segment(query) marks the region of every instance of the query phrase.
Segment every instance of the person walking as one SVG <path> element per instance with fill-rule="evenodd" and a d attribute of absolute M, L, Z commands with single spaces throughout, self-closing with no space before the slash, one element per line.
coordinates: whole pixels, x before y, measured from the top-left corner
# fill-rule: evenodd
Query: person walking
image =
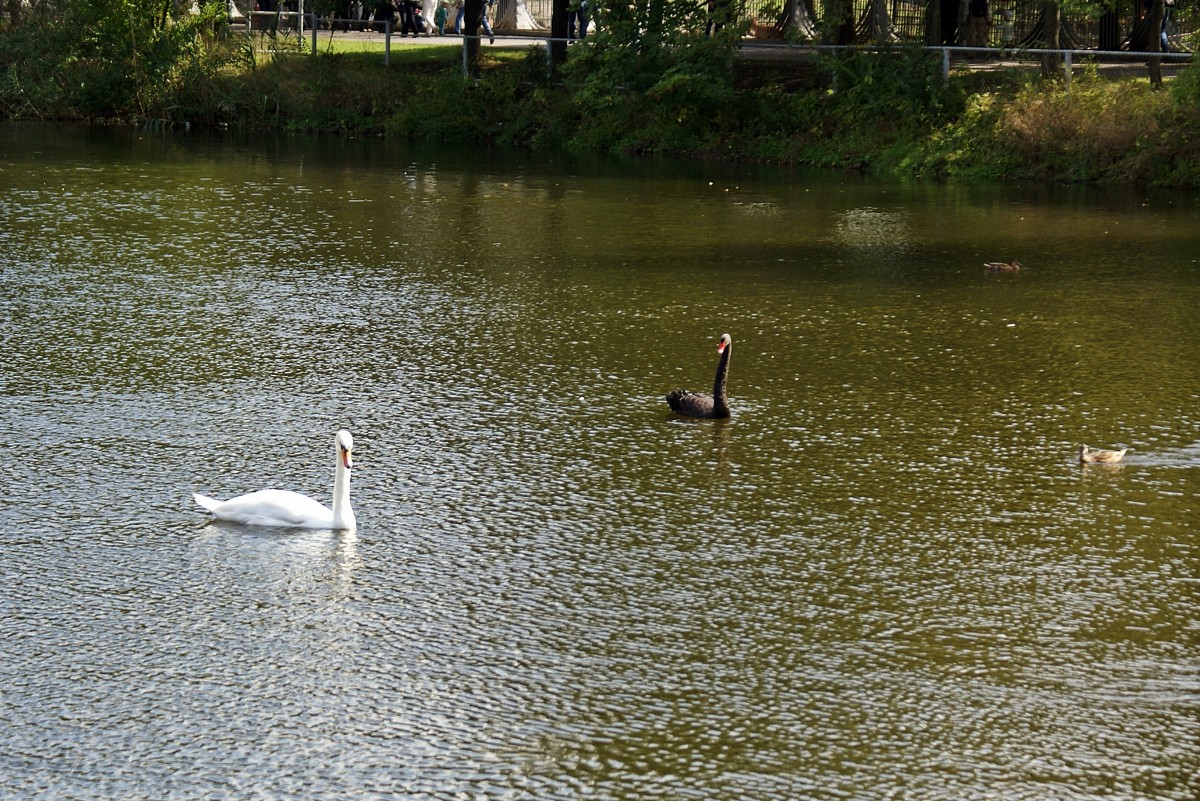
<path fill-rule="evenodd" d="M 587 0 L 571 0 L 569 7 L 568 22 L 568 39 L 572 40 L 576 39 L 576 31 L 578 26 L 578 39 L 585 39 L 589 22 L 588 13 L 588 4 Z"/>
<path fill-rule="evenodd" d="M 434 15 L 434 24 L 439 36 L 445 35 L 445 30 L 449 15 L 448 10 L 448 6 L 446 0 L 440 0 Z"/>
<path fill-rule="evenodd" d="M 968 7 L 968 24 L 967 29 L 968 37 L 967 46 L 972 47 L 987 47 L 988 30 L 992 24 L 990 7 L 988 0 L 969 0 Z"/>
<path fill-rule="evenodd" d="M 1012 9 L 1005 9 L 1001 11 L 1000 42 L 1002 48 L 1012 48 L 1015 44 L 1015 30 L 1014 13 Z"/>
<path fill-rule="evenodd" d="M 401 0 L 400 7 L 400 37 L 402 38 L 411 31 L 413 37 L 417 38 L 420 34 L 416 17 L 415 11 L 419 4 L 419 0 Z"/>
<path fill-rule="evenodd" d="M 495 36 L 488 19 L 489 10 L 494 3 L 494 0 L 484 0 L 481 15 L 481 23 L 482 27 L 489 37 L 489 44 L 495 44 Z"/>

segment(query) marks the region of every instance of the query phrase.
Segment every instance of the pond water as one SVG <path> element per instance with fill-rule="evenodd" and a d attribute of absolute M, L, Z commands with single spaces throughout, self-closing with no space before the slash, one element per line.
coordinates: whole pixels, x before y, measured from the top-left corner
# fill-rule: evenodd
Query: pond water
<path fill-rule="evenodd" d="M 27 799 L 888 799 L 1196 799 L 1200 791 L 1200 197 L 1077 188 L 907 185 L 848 175 L 528 157 L 364 142 L 255 141 L 133 131 L 0 126 L 0 442 L 6 454 L 0 469 L 0 796 Z M 353 431 L 356 535 L 214 524 L 190 498 L 280 486 L 330 500 L 335 431 Z M 710 389 L 720 333 L 733 335 L 729 421 L 673 418 L 662 397 L 673 388 Z M 1133 448 L 1120 466 L 1078 465 L 1078 443 Z M 983 261 L 1019 258 L 1020 273 L 988 274 Z"/>

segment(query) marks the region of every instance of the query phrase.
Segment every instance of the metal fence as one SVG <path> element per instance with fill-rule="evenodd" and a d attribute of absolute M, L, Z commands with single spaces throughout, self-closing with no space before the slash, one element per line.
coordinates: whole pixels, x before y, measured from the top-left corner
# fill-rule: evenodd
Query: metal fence
<path fill-rule="evenodd" d="M 1034 47 L 967 47 L 951 45 L 932 45 L 922 49 L 940 54 L 943 76 L 948 79 L 953 69 L 958 67 L 975 70 L 1006 66 L 1036 65 L 1039 69 L 1047 57 L 1056 57 L 1068 87 L 1075 71 L 1093 64 L 1107 68 L 1140 67 L 1155 59 L 1167 68 L 1192 61 L 1191 53 L 1150 53 L 1125 50 L 1110 51 L 1072 48 L 1052 50 Z M 248 19 L 247 31 L 249 36 L 256 37 L 260 48 L 318 53 L 321 33 L 342 30 L 382 44 L 385 65 L 389 63 L 394 37 L 401 34 L 392 20 L 374 20 L 323 18 L 316 15 L 290 12 L 253 12 Z M 768 50 L 779 49 L 789 60 L 824 52 L 841 51 L 895 53 L 896 49 L 888 45 L 821 45 L 809 42 L 787 42 L 764 43 Z M 544 44 L 552 41 L 549 36 L 539 35 L 534 38 L 522 37 L 516 41 L 526 44 Z M 466 71 L 467 37 L 463 37 L 463 66 Z"/>
<path fill-rule="evenodd" d="M 883 0 L 885 30 L 880 30 L 881 19 L 877 0 L 852 0 L 858 31 L 858 41 L 865 43 L 884 38 L 895 42 L 946 46 L 965 45 L 966 37 L 961 23 L 966 0 Z M 1061 40 L 1063 47 L 1075 50 L 1119 51 L 1127 48 L 1130 35 L 1139 21 L 1143 0 L 1118 0 L 1100 16 L 1068 15 L 1063 18 Z M 992 0 L 992 7 L 1011 12 L 1014 45 L 1029 47 L 1036 45 L 1042 25 L 1043 0 Z M 740 6 L 744 19 L 751 23 L 751 35 L 760 38 L 780 38 L 776 27 L 783 7 L 781 0 L 743 0 Z M 281 2 L 274 12 L 242 11 L 256 31 L 304 30 L 303 16 L 288 10 L 290 5 L 299 7 L 300 3 Z M 1199 12 L 1193 8 L 1190 15 L 1173 15 L 1165 25 L 1173 50 L 1182 50 L 1184 36 L 1194 32 Z M 340 20 L 318 15 L 316 25 L 324 29 L 335 25 L 360 29 L 367 27 L 382 33 L 387 21 L 371 19 L 368 11 L 368 19 Z M 525 6 L 535 20 L 543 26 L 539 33 L 548 32 L 553 0 L 525 0 Z M 819 20 L 826 0 L 797 0 L 806 4 L 811 19 Z M 1002 46 L 999 14 L 987 35 L 988 46 Z M 303 5 L 310 14 L 317 3 L 310 0 Z M 707 0 L 695 0 L 699 6 Z"/>
<path fill-rule="evenodd" d="M 966 0 L 889 0 L 885 3 L 893 38 L 902 42 L 955 45 L 965 44 L 965 32 L 931 33 L 931 26 L 944 27 L 944 19 L 965 19 Z M 1116 0 L 1104 14 L 1097 16 L 1069 15 L 1064 18 L 1064 45 L 1081 49 L 1120 50 L 1140 18 L 1143 0 Z M 1013 13 L 1015 41 L 1028 45 L 1040 29 L 1043 0 L 993 0 L 992 5 L 997 12 L 1002 8 Z M 741 5 L 743 19 L 752 23 L 752 35 L 771 36 L 784 8 L 783 0 L 744 0 Z M 1191 16 L 1172 16 L 1167 23 L 1168 34 L 1175 46 L 1181 46 L 1181 38 L 1195 31 L 1196 13 L 1193 9 Z M 525 0 L 526 7 L 534 18 L 548 30 L 552 11 L 552 0 Z M 875 0 L 853 0 L 854 17 L 861 21 L 873 14 Z M 825 10 L 825 0 L 798 0 L 806 3 L 813 19 L 820 20 Z M 989 32 L 989 45 L 1000 46 L 1001 28 L 998 17 Z M 707 0 L 696 0 L 697 7 L 703 7 Z"/>

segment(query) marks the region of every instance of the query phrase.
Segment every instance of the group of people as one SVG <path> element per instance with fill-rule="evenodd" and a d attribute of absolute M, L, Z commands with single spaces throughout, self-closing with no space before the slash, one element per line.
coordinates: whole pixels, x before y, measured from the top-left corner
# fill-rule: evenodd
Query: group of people
<path fill-rule="evenodd" d="M 450 25 L 451 2 L 455 12 L 452 27 L 454 33 L 461 35 L 465 20 L 465 0 L 438 0 L 432 20 L 427 19 L 421 0 L 354 0 L 350 2 L 339 2 L 329 18 L 330 24 L 348 31 L 352 26 L 361 31 L 371 24 L 381 31 L 385 22 L 390 21 L 399 31 L 399 36 L 445 35 Z M 484 0 L 481 25 L 493 44 L 495 39 L 488 17 L 495 0 Z"/>
<path fill-rule="evenodd" d="M 461 35 L 465 24 L 465 0 L 438 0 L 431 21 L 427 18 L 421 0 L 342 0 L 337 2 L 326 20 L 327 27 L 363 30 L 372 25 L 382 32 L 385 21 L 391 21 L 400 36 L 445 35 L 451 30 L 457 35 Z M 568 11 L 568 37 L 573 40 L 586 38 L 589 23 L 589 0 L 570 0 Z M 496 41 L 489 17 L 496 0 L 483 0 L 481 27 L 492 42 Z M 262 5 L 272 0 L 261 0 Z"/>
<path fill-rule="evenodd" d="M 394 24 L 399 18 L 399 33 L 401 37 L 411 34 L 414 38 L 423 34 L 432 35 L 434 31 L 429 25 L 425 17 L 422 5 L 418 0 L 401 0 L 394 4 L 389 0 L 385 0 L 380 6 L 376 13 L 376 19 L 391 20 Z M 446 0 L 439 0 L 438 10 L 443 16 L 442 23 L 444 28 L 445 19 L 448 14 L 445 9 Z"/>
<path fill-rule="evenodd" d="M 966 43 L 969 47 L 989 47 L 988 34 L 989 30 L 993 25 L 993 16 L 990 5 L 989 0 L 969 0 L 967 7 L 967 13 L 966 28 L 967 32 Z M 1002 9 L 1000 13 L 1000 47 L 1011 48 L 1015 43 L 1015 30 L 1014 13 L 1012 9 Z"/>
<path fill-rule="evenodd" d="M 410 30 L 415 38 L 422 32 L 431 35 L 446 35 L 450 11 L 449 0 L 439 0 L 431 25 L 426 21 L 420 0 L 400 0 L 399 12 L 401 21 L 400 36 L 404 37 Z M 454 0 L 454 9 L 453 32 L 458 35 L 462 34 L 466 12 L 464 0 Z M 495 36 L 488 19 L 490 10 L 495 0 L 484 0 L 481 17 L 481 25 L 491 43 L 495 43 Z"/>

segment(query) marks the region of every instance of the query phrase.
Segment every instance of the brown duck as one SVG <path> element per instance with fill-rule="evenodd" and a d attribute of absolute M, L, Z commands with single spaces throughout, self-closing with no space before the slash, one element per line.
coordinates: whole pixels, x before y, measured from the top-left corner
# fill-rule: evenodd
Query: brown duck
<path fill-rule="evenodd" d="M 1105 463 L 1110 464 L 1119 462 L 1122 460 L 1128 449 L 1115 450 L 1095 449 L 1091 449 L 1085 444 L 1081 444 L 1079 451 L 1079 459 L 1080 463 Z"/>

